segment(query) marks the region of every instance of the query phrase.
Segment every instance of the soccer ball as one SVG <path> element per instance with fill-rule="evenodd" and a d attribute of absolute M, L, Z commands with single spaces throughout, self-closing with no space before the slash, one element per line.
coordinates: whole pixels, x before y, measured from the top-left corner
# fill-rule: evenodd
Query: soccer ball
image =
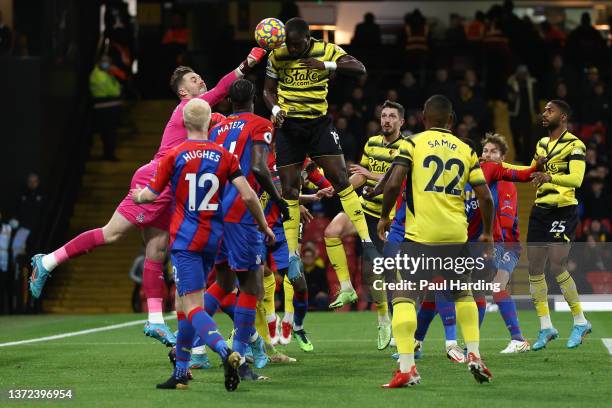
<path fill-rule="evenodd" d="M 283 23 L 279 20 L 275 18 L 265 18 L 257 25 L 254 33 L 255 39 L 259 46 L 267 50 L 272 50 L 282 46 L 285 41 L 285 28 Z"/>

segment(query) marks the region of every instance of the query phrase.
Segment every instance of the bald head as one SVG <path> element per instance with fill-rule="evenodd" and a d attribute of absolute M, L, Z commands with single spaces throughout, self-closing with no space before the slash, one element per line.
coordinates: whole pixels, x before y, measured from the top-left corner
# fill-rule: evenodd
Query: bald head
<path fill-rule="evenodd" d="M 425 102 L 423 114 L 428 127 L 438 127 L 445 128 L 450 122 L 453 111 L 452 103 L 448 98 L 442 95 L 433 95 Z"/>
<path fill-rule="evenodd" d="M 183 118 L 185 126 L 188 131 L 195 131 L 200 132 L 205 131 L 208 129 L 211 117 L 211 108 L 207 102 L 198 98 L 193 98 L 184 106 L 183 113 Z"/>

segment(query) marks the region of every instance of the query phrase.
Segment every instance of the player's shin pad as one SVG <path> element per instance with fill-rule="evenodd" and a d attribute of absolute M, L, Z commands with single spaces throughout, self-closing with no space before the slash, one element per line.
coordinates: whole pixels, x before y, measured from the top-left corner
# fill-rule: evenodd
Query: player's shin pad
<path fill-rule="evenodd" d="M 573 317 L 581 313 L 582 309 L 577 290 L 575 282 L 567 270 L 556 277 L 556 280 L 560 287 L 562 293 L 571 310 Z"/>
<path fill-rule="evenodd" d="M 288 248 L 290 254 L 294 254 L 298 249 L 298 238 L 300 222 L 299 200 L 286 200 L 288 206 L 290 218 L 283 221 L 283 225 L 287 242 Z"/>
<path fill-rule="evenodd" d="M 548 290 L 544 274 L 539 275 L 529 275 L 530 292 L 538 317 L 541 317 L 549 315 L 548 298 Z"/>
<path fill-rule="evenodd" d="M 393 334 L 396 340 L 398 354 L 410 354 L 414 353 L 414 336 L 416 329 L 417 323 L 415 307 L 413 303 L 408 302 L 394 303 L 394 310 L 392 322 L 392 326 Z"/>
<path fill-rule="evenodd" d="M 361 239 L 361 240 L 370 241 L 370 238 L 367 224 L 365 218 L 361 203 L 352 186 L 350 186 L 338 193 L 343 209 L 355 227 Z"/>
<path fill-rule="evenodd" d="M 478 309 L 474 300 L 470 295 L 456 300 L 456 318 L 462 333 L 465 343 L 475 342 L 479 342 L 479 320 Z"/>

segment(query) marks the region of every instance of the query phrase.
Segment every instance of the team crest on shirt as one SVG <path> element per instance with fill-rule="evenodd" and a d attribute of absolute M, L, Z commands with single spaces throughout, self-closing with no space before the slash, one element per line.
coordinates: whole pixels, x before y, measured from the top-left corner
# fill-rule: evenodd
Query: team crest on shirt
<path fill-rule="evenodd" d="M 143 223 L 145 219 L 144 213 L 140 212 L 142 213 L 139 213 L 136 217 L 136 221 L 139 223 Z"/>
<path fill-rule="evenodd" d="M 389 151 L 389 155 L 392 156 L 395 154 L 396 150 L 394 149 L 390 149 Z"/>

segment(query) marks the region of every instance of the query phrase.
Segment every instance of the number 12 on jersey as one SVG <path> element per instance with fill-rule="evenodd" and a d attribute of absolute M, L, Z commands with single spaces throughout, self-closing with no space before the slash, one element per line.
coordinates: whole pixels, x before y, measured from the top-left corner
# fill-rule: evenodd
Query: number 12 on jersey
<path fill-rule="evenodd" d="M 220 205 L 217 203 L 210 204 L 210 202 L 219 188 L 219 179 L 214 173 L 204 173 L 198 179 L 196 173 L 187 173 L 185 176 L 185 180 L 189 183 L 188 198 L 188 209 L 191 211 L 196 211 L 197 190 L 198 188 L 203 189 L 207 188 L 206 184 L 207 180 L 209 182 L 208 190 L 197 208 L 197 211 L 216 211 Z"/>

